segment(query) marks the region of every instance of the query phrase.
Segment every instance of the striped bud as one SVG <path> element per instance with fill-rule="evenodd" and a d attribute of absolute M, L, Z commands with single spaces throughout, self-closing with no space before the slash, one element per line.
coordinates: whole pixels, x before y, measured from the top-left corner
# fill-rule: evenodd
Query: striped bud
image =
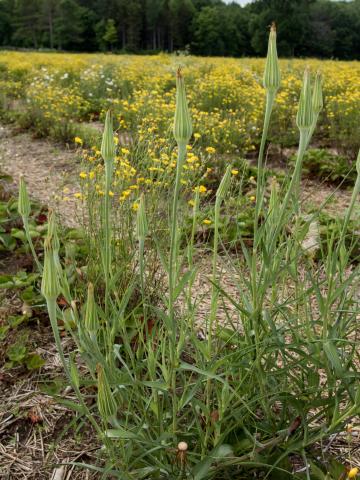
<path fill-rule="evenodd" d="M 27 190 L 26 184 L 23 175 L 20 175 L 19 186 L 18 208 L 18 212 L 22 218 L 28 218 L 30 214 L 31 208 L 31 207 Z"/>
<path fill-rule="evenodd" d="M 306 68 L 304 74 L 304 78 L 301 92 L 300 96 L 298 109 L 296 121 L 299 129 L 308 129 L 311 127 L 313 120 L 312 95 L 311 94 L 311 79 L 310 72 L 308 68 Z"/>
<path fill-rule="evenodd" d="M 231 179 L 231 172 L 232 168 L 230 164 L 227 168 L 225 173 L 221 181 L 216 193 L 216 197 L 220 199 L 224 198 L 229 188 Z"/>
<path fill-rule="evenodd" d="M 115 156 L 116 150 L 116 146 L 114 140 L 113 126 L 113 122 L 112 115 L 110 110 L 108 110 L 106 116 L 103 134 L 101 148 L 101 154 L 103 158 L 106 163 L 113 161 Z"/>
<path fill-rule="evenodd" d="M 322 76 L 320 72 L 317 72 L 315 79 L 314 87 L 312 97 L 312 102 L 313 114 L 318 115 L 323 108 L 323 103 L 322 82 Z"/>
<path fill-rule="evenodd" d="M 187 102 L 184 79 L 181 73 L 180 67 L 177 72 L 176 81 L 176 106 L 173 131 L 175 139 L 178 144 L 187 144 L 191 137 L 192 133 L 192 124 Z"/>
<path fill-rule="evenodd" d="M 52 247 L 55 253 L 58 253 L 60 248 L 60 243 L 59 238 L 57 233 L 57 229 L 56 216 L 55 212 L 51 209 L 49 210 L 48 225 L 48 237 L 52 239 Z"/>
<path fill-rule="evenodd" d="M 143 193 L 140 198 L 139 207 L 137 211 L 137 223 L 136 221 L 137 234 L 138 240 L 143 239 L 147 236 L 148 230 L 147 220 L 146 216 L 145 201 Z"/>
<path fill-rule="evenodd" d="M 103 419 L 108 420 L 109 418 L 114 417 L 117 411 L 117 406 L 104 370 L 99 364 L 97 368 L 98 376 L 98 391 L 97 400 L 98 408 L 99 412 Z"/>
<path fill-rule="evenodd" d="M 99 328 L 99 323 L 96 304 L 94 296 L 94 288 L 92 283 L 89 283 L 88 288 L 87 299 L 85 313 L 84 323 L 86 331 L 92 334 L 96 334 Z"/>
<path fill-rule="evenodd" d="M 53 246 L 51 237 L 46 237 L 44 244 L 44 265 L 41 286 L 41 291 L 43 295 L 47 300 L 52 299 L 56 299 L 60 292 L 60 288 L 58 276 L 58 270 L 55 263 Z"/>
<path fill-rule="evenodd" d="M 267 55 L 265 69 L 263 79 L 263 84 L 265 89 L 274 93 L 279 89 L 281 81 L 281 77 L 279 64 L 277 52 L 276 39 L 276 30 L 275 23 L 273 23 L 270 30 Z"/>

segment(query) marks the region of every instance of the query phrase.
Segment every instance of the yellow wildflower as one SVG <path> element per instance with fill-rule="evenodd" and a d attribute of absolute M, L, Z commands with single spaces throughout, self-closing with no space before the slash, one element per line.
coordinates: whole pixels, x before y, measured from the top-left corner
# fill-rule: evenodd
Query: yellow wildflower
<path fill-rule="evenodd" d="M 236 169 L 232 169 L 231 172 L 232 175 L 238 175 L 239 171 Z"/>
<path fill-rule="evenodd" d="M 347 478 L 351 479 L 356 477 L 358 475 L 359 469 L 355 467 L 353 467 L 348 473 Z"/>
<path fill-rule="evenodd" d="M 81 145 L 83 145 L 83 140 L 79 137 L 75 137 L 74 140 L 75 143 Z"/>
<path fill-rule="evenodd" d="M 81 177 L 79 178 L 86 179 L 87 177 L 87 173 L 82 171 L 83 172 L 80 172 L 79 176 Z"/>
<path fill-rule="evenodd" d="M 206 149 L 205 149 L 208 154 L 214 154 L 216 150 L 215 149 L 214 147 L 208 146 L 210 147 L 206 147 Z"/>
<path fill-rule="evenodd" d="M 211 220 L 207 219 L 204 219 L 203 222 L 203 224 L 208 225 L 210 225 L 212 223 Z"/>

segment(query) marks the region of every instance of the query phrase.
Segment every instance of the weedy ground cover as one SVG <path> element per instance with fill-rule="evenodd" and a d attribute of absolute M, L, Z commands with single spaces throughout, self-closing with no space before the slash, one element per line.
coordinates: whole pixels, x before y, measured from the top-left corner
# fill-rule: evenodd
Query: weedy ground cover
<path fill-rule="evenodd" d="M 351 461 L 346 467 L 327 458 L 320 448 L 332 435 L 345 429 L 360 410 L 358 333 L 359 301 L 359 266 L 353 263 L 353 242 L 348 242 L 348 231 L 360 190 L 360 153 L 357 158 L 355 186 L 343 220 L 339 222 L 336 236 L 330 230 L 324 244 L 317 239 L 322 206 L 310 214 L 303 212 L 299 194 L 304 156 L 323 108 L 321 75 L 313 79 L 306 68 L 295 119 L 300 143 L 291 177 L 276 178 L 268 185 L 264 154 L 272 123 L 274 103 L 280 87 L 280 68 L 276 51 L 276 32 L 272 27 L 264 76 L 265 108 L 256 179 L 244 176 L 244 181 L 254 185 L 251 242 L 247 242 L 240 227 L 236 234 L 238 254 L 230 253 L 223 240 L 222 223 L 229 196 L 234 197 L 233 182 L 241 173 L 239 167 L 229 164 L 213 190 L 212 219 L 203 219 L 204 224 L 213 224 L 210 246 L 210 310 L 202 322 L 204 333 L 200 336 L 196 319 L 201 300 L 194 288 L 202 246 L 195 241 L 201 195 L 208 190 L 188 166 L 194 157 L 189 142 L 196 139 L 193 121 L 180 68 L 176 76 L 176 95 L 173 134 L 176 142 L 161 141 L 165 161 L 172 164 L 173 177 L 158 169 L 155 178 L 134 183 L 139 194 L 132 211 L 124 206 L 132 190 L 127 184 L 137 173 L 128 159 L 130 152 L 113 133 L 113 112 L 107 111 L 101 148 L 87 159 L 91 164 L 97 156 L 102 158 L 95 171 L 83 172 L 84 180 L 99 175 L 96 184 L 88 182 L 80 193 L 88 212 L 88 221 L 84 226 L 87 251 L 82 283 L 70 284 L 61 249 L 65 242 L 59 233 L 54 212 L 50 215 L 47 236 L 44 243 L 44 262 L 38 266 L 42 276 L 41 291 L 45 299 L 55 340 L 67 379 L 78 400 L 71 405 L 90 424 L 103 446 L 97 465 L 75 464 L 98 472 L 101 477 L 132 479 L 189 478 L 193 479 L 250 478 L 261 473 L 266 478 L 354 478 L 358 471 Z M 226 259 L 232 271 L 237 272 L 235 293 L 224 288 L 219 263 Z M 78 349 L 67 356 L 61 341 L 58 320 L 62 320 Z M 25 183 L 20 184 L 19 207 L 26 233 L 29 207 Z M 219 322 L 219 308 L 229 301 L 235 309 L 236 320 L 229 316 Z M 146 164 L 147 154 L 137 142 L 136 158 Z M 193 221 L 191 228 L 185 223 L 190 201 Z M 295 454 L 303 466 L 297 468 L 289 461 Z M 79 369 L 79 359 L 86 364 L 87 373 Z M 233 207 L 240 214 L 241 202 Z M 156 128 L 146 132 L 156 137 Z M 115 197 L 115 187 L 122 193 Z M 159 190 L 152 188 L 159 181 Z"/>

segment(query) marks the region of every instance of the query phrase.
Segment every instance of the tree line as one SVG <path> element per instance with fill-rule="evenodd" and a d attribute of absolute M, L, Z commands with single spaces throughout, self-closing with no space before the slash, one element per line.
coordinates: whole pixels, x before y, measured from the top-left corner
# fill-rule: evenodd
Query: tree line
<path fill-rule="evenodd" d="M 237 56 L 265 55 L 266 51 L 268 26 L 275 20 L 278 27 L 278 42 L 279 54 L 283 56 L 314 56 L 327 58 L 360 59 L 360 0 L 344 1 L 316 0 L 255 0 L 243 7 L 236 3 L 225 3 L 221 0 L 0 0 L 0 46 L 7 47 L 68 50 L 73 51 L 107 51 L 137 53 L 185 50 L 200 55 Z"/>

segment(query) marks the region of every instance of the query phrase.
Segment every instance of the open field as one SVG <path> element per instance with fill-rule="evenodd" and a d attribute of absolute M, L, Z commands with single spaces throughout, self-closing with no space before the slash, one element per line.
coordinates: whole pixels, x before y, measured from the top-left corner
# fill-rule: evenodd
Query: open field
<path fill-rule="evenodd" d="M 269 129 L 262 127 L 270 88 L 262 86 L 264 59 L 231 59 L 160 55 L 150 57 L 132 56 L 0 52 L 0 170 L 3 176 L 0 187 L 0 378 L 5 394 L 0 394 L 0 478 L 32 480 L 52 480 L 116 478 L 130 480 L 190 479 L 197 480 L 255 479 L 340 480 L 356 477 L 360 467 L 359 310 L 360 294 L 360 155 L 360 62 L 280 60 L 281 84 L 272 93 L 276 94 Z M 323 103 L 313 137 L 317 69 L 323 73 Z M 303 73 L 308 64 L 313 78 Z"/>

